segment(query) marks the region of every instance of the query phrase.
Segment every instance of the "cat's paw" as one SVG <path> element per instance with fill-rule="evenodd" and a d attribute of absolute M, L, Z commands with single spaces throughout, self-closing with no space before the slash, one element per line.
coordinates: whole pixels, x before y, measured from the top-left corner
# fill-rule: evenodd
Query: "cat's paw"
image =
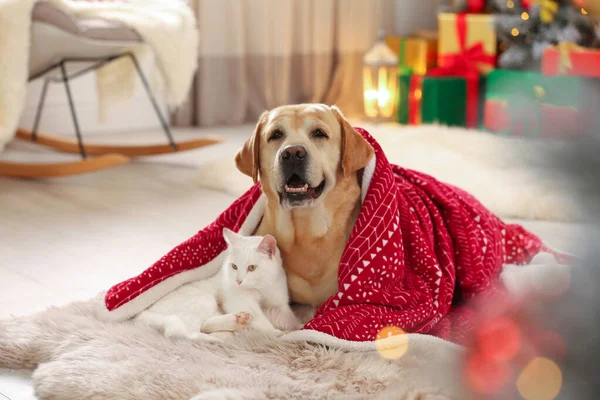
<path fill-rule="evenodd" d="M 239 328 L 243 328 L 247 327 L 251 319 L 251 314 L 246 312 L 239 312 L 235 314 L 236 322 Z"/>

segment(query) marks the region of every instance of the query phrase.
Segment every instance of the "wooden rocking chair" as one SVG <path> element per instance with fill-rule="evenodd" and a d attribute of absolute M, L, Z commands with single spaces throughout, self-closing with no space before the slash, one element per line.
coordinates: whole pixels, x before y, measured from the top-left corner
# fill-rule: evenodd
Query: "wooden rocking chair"
<path fill-rule="evenodd" d="M 32 130 L 18 129 L 15 137 L 49 147 L 61 152 L 80 154 L 82 160 L 65 163 L 17 163 L 0 161 L 0 176 L 24 178 L 40 178 L 64 176 L 87 173 L 127 163 L 133 157 L 162 154 L 189 150 L 220 143 L 220 138 L 202 138 L 176 143 L 173 137 L 167 121 L 162 114 L 146 78 L 134 54 L 125 49 L 140 43 L 142 39 L 136 31 L 118 24 L 101 20 L 78 20 L 63 10 L 49 3 L 42 1 L 35 4 L 32 16 L 32 40 L 29 71 L 30 81 L 43 77 L 44 82 L 37 109 Z M 104 65 L 122 57 L 128 57 L 134 66 L 168 140 L 168 144 L 135 146 L 84 144 L 79 124 L 74 100 L 69 81 L 95 70 Z M 64 84 L 76 136 L 76 140 L 42 134 L 38 131 L 49 83 L 60 83 Z M 66 64 L 86 62 L 85 67 L 71 74 L 67 72 Z"/>

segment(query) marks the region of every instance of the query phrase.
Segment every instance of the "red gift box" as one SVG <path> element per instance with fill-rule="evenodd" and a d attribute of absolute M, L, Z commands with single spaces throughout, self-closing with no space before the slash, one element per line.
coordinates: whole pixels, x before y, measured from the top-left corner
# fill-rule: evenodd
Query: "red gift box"
<path fill-rule="evenodd" d="M 575 76 L 600 78 L 600 49 L 587 49 L 570 42 L 563 42 L 556 46 L 551 46 L 545 49 L 542 59 L 541 69 L 543 74 L 548 75 L 570 75 Z"/>

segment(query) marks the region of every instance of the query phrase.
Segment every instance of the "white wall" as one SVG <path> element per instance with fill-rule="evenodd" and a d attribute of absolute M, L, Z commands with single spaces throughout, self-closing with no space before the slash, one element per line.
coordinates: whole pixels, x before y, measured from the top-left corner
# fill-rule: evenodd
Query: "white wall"
<path fill-rule="evenodd" d="M 400 35 L 409 35 L 415 30 L 427 29 L 430 30 L 436 29 L 437 25 L 437 13 L 439 0 L 394 0 L 394 22 L 395 34 Z"/>
<path fill-rule="evenodd" d="M 94 73 L 90 73 L 70 82 L 78 116 L 79 124 L 83 134 L 100 134 L 110 132 L 128 132 L 160 129 L 160 124 L 150 102 L 145 93 L 140 81 L 137 85 L 137 90 L 130 104 L 119 109 L 112 110 L 103 124 L 98 121 L 98 102 L 95 77 Z M 74 134 L 74 130 L 64 85 L 60 83 L 52 83 L 49 88 L 39 130 L 44 133 L 69 136 Z M 20 127 L 27 129 L 32 129 L 37 106 L 43 83 L 41 79 L 29 83 L 26 105 L 20 121 Z M 163 112 L 165 112 L 164 102 L 161 101 Z"/>

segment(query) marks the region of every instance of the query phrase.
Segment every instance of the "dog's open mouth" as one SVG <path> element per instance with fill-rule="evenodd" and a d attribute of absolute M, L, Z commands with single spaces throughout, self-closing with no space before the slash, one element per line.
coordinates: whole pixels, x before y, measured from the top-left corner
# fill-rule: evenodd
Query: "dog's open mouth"
<path fill-rule="evenodd" d="M 296 174 L 293 174 L 288 180 L 284 186 L 285 194 L 292 197 L 309 197 L 315 199 L 319 197 L 322 193 L 325 185 L 325 180 L 322 181 L 318 186 L 314 187 L 310 187 L 308 183 L 306 182 Z"/>

